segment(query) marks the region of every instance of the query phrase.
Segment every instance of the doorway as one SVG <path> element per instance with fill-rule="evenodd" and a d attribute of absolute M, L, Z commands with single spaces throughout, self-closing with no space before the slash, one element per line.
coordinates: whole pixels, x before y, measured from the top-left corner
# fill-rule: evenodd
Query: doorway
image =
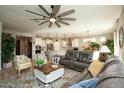
<path fill-rule="evenodd" d="M 30 58 L 32 58 L 32 37 L 18 36 L 16 36 L 16 55 L 23 55 L 23 54 Z"/>

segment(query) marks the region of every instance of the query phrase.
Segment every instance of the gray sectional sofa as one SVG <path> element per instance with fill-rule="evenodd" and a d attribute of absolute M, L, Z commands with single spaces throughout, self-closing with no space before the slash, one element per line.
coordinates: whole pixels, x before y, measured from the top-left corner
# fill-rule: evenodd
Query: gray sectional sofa
<path fill-rule="evenodd" d="M 100 79 L 97 81 L 96 89 L 97 88 L 124 88 L 124 63 L 120 61 L 118 57 L 114 56 L 111 57 L 106 61 L 104 66 L 100 73 L 99 73 L 97 77 Z M 66 88 L 71 86 L 81 81 L 90 79 L 91 77 L 92 79 L 92 75 L 91 75 L 89 71 L 88 73 L 87 67 L 85 70 L 81 72 L 80 76 L 73 77 L 72 79 L 63 85 L 64 89 L 66 86 Z"/>
<path fill-rule="evenodd" d="M 89 66 L 92 61 L 92 52 L 87 52 L 75 50 L 68 50 L 65 55 L 64 57 L 60 58 L 60 60 L 59 64 L 64 65 L 64 67 L 79 71 L 82 71 Z"/>

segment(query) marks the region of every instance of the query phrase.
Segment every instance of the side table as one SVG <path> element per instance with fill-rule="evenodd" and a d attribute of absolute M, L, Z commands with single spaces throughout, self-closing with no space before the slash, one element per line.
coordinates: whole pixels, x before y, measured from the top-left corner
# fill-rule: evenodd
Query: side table
<path fill-rule="evenodd" d="M 52 62 L 56 64 L 59 64 L 60 56 L 56 55 L 52 57 Z"/>

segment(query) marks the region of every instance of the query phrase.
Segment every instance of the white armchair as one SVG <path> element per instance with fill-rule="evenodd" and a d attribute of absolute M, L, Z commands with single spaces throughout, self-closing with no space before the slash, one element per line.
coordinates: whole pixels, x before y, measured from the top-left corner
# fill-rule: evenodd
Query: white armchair
<path fill-rule="evenodd" d="M 20 71 L 27 68 L 31 68 L 32 70 L 32 64 L 30 58 L 26 57 L 28 56 L 22 55 L 16 55 L 14 59 L 15 67 L 15 68 L 18 72 L 20 77 Z"/>

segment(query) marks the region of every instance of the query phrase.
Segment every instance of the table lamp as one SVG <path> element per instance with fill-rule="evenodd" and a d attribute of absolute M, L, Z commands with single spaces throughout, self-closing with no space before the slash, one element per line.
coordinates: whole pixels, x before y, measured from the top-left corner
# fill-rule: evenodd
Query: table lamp
<path fill-rule="evenodd" d="M 108 58 L 108 53 L 110 53 L 111 52 L 109 48 L 105 45 L 102 45 L 100 48 L 99 52 L 100 52 L 99 60 L 102 62 L 105 62 Z"/>

